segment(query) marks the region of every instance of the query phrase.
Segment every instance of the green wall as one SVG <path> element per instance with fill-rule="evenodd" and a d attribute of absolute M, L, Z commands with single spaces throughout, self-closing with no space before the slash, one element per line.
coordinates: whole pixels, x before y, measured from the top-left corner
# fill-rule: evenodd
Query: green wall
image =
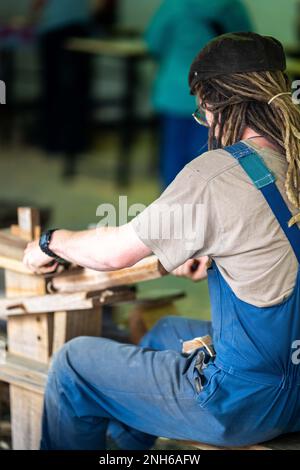
<path fill-rule="evenodd" d="M 258 32 L 264 34 L 273 35 L 285 44 L 293 44 L 296 39 L 296 34 L 295 32 L 296 24 L 297 4 L 300 4 L 299 0 L 244 0 L 247 6 L 255 23 Z"/>
<path fill-rule="evenodd" d="M 257 30 L 260 34 L 267 34 L 275 36 L 286 44 L 295 43 L 295 15 L 297 11 L 297 3 L 300 3 L 299 0 L 243 0 L 250 12 Z M 162 1 L 160 0 L 121 0 L 120 22 L 126 25 L 137 27 L 142 29 L 147 23 L 148 19 Z"/>

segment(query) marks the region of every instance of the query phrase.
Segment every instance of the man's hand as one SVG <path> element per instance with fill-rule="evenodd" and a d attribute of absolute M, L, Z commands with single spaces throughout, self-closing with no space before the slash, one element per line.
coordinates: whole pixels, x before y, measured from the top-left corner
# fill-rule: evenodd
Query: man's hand
<path fill-rule="evenodd" d="M 47 255 L 40 249 L 38 240 L 28 244 L 26 250 L 25 248 L 23 262 L 28 269 L 33 272 L 39 274 L 44 274 L 53 272 L 57 269 L 58 263 L 52 258 Z"/>
<path fill-rule="evenodd" d="M 209 256 L 205 256 L 200 258 L 195 259 L 191 259 L 187 261 L 172 272 L 173 275 L 180 277 L 184 277 L 192 280 L 196 282 L 197 281 L 203 280 L 207 278 L 207 264 L 209 261 Z"/>

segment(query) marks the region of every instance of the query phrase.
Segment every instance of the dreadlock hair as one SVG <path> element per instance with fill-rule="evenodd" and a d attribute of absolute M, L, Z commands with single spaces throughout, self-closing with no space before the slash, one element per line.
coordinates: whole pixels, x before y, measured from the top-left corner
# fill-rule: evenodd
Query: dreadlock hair
<path fill-rule="evenodd" d="M 239 73 L 221 76 L 198 82 L 193 91 L 198 97 L 203 108 L 209 110 L 213 115 L 213 120 L 209 133 L 209 149 L 220 148 L 231 145 L 242 139 L 246 128 L 250 128 L 276 146 L 280 152 L 286 156 L 288 167 L 285 184 L 286 193 L 289 200 L 295 208 L 300 209 L 300 111 L 287 94 L 279 97 L 268 104 L 271 99 L 277 94 L 291 91 L 290 81 L 285 73 L 280 71 L 267 72 Z M 289 226 L 300 221 L 300 213 L 291 219 Z"/>

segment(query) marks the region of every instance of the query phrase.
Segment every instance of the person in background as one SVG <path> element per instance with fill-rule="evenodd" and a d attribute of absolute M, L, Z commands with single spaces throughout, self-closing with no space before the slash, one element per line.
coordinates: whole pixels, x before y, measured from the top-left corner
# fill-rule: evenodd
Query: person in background
<path fill-rule="evenodd" d="M 153 100 L 154 109 L 161 116 L 161 162 L 160 169 L 163 186 L 168 186 L 184 166 L 195 157 L 207 149 L 208 132 L 206 128 L 200 128 L 191 116 L 195 108 L 195 98 L 189 95 L 189 90 L 186 78 L 188 74 L 190 64 L 198 49 L 202 47 L 215 36 L 228 32 L 252 31 L 252 24 L 246 9 L 240 0 L 164 0 L 154 16 L 146 33 L 145 37 L 149 50 L 157 59 L 159 67 L 154 89 Z"/>
<path fill-rule="evenodd" d="M 103 0 L 34 0 L 31 9 L 31 22 L 35 23 L 39 35 L 40 53 L 42 72 L 41 80 L 42 94 L 42 116 L 41 143 L 47 154 L 64 153 L 64 168 L 63 175 L 67 178 L 73 177 L 76 173 L 76 164 L 79 156 L 88 147 L 88 128 L 89 106 L 90 76 L 90 57 L 86 54 L 67 50 L 65 46 L 68 40 L 73 37 L 88 37 L 91 26 L 92 18 L 108 3 Z"/>

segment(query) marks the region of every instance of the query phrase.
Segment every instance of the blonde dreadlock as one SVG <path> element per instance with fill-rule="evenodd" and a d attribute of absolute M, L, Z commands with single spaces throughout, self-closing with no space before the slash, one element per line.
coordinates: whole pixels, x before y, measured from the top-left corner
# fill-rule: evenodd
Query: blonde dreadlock
<path fill-rule="evenodd" d="M 281 153 L 285 154 L 288 166 L 285 184 L 286 193 L 289 200 L 295 208 L 300 209 L 300 111 L 287 94 L 290 90 L 290 81 L 284 72 L 262 72 L 240 73 L 221 76 L 196 83 L 195 91 L 203 107 L 213 113 L 213 121 L 209 135 L 209 145 L 210 149 L 231 145 L 243 138 L 245 129 L 249 127 L 275 145 Z M 300 222 L 300 212 L 289 221 L 289 226 Z M 278 97 L 269 104 L 269 102 L 274 96 L 282 93 L 286 93 Z"/>

